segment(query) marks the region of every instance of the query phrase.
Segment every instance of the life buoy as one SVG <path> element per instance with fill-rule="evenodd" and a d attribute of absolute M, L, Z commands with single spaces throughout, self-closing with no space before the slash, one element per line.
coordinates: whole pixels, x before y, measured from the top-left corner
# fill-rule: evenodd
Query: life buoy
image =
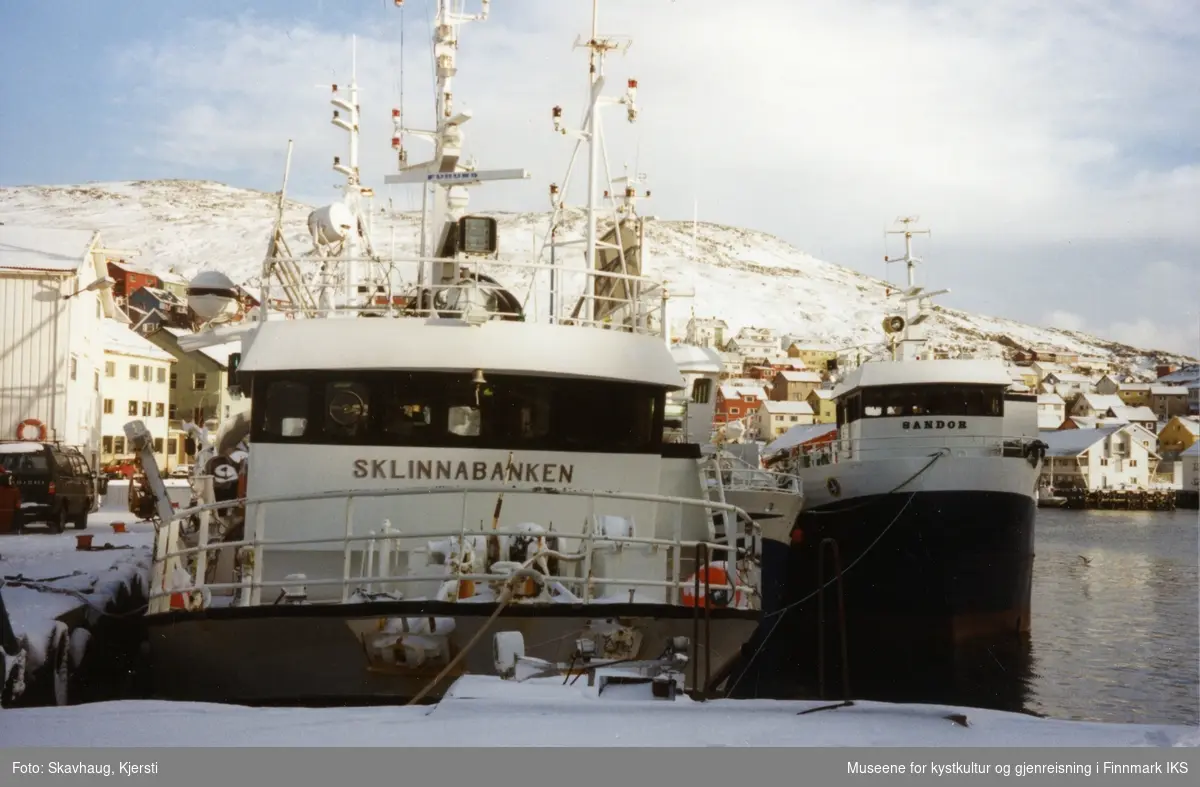
<path fill-rule="evenodd" d="M 729 606 L 732 598 L 735 606 L 741 606 L 743 598 L 740 592 L 735 595 L 730 589 L 722 587 L 708 588 L 705 601 L 702 606 L 710 608 L 721 608 Z M 711 564 L 700 569 L 698 573 L 700 585 L 703 593 L 706 585 L 725 585 L 736 584 L 731 582 L 725 570 L 719 566 Z M 681 591 L 681 605 L 689 607 L 698 606 L 695 594 L 695 586 L 698 574 L 694 574 L 685 579 L 685 584 Z"/>
<path fill-rule="evenodd" d="M 19 423 L 16 430 L 16 436 L 18 440 L 29 440 L 44 441 L 46 437 L 46 428 L 43 422 L 34 418 L 28 418 Z M 30 427 L 37 430 L 36 437 L 28 437 L 26 430 Z"/>

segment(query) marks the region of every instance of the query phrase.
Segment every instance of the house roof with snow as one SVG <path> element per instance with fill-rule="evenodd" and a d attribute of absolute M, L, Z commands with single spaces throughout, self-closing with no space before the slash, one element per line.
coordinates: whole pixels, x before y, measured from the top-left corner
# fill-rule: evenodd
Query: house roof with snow
<path fill-rule="evenodd" d="M 838 428 L 836 424 L 817 424 L 805 425 L 801 424 L 791 428 L 775 440 L 767 445 L 763 452 L 770 454 L 796 447 L 836 432 Z"/>
<path fill-rule="evenodd" d="M 1049 382 L 1055 382 L 1069 384 L 1088 384 L 1092 383 L 1092 379 L 1084 375 L 1073 373 L 1056 371 L 1047 375 L 1045 379 Z"/>
<path fill-rule="evenodd" d="M 793 340 L 788 344 L 787 349 L 795 348 L 796 351 L 833 352 L 837 352 L 840 350 L 832 344 L 820 342 L 810 342 Z"/>
<path fill-rule="evenodd" d="M 227 365 L 231 354 L 241 352 L 241 341 L 234 341 L 222 344 L 200 348 L 196 351 L 202 353 L 223 368 Z M 193 332 L 180 328 L 164 326 L 163 330 L 172 335 L 177 339 L 192 335 Z"/>
<path fill-rule="evenodd" d="M 1051 405 L 1065 405 L 1065 401 L 1056 393 L 1043 393 L 1038 395 L 1037 402 L 1040 406 L 1042 404 Z"/>
<path fill-rule="evenodd" d="M 822 379 L 820 374 L 814 371 L 808 370 L 783 370 L 778 372 L 777 376 L 783 378 L 786 382 L 809 383 L 820 383 Z"/>
<path fill-rule="evenodd" d="M 724 399 L 753 399 L 764 400 L 768 398 L 765 389 L 760 385 L 756 386 L 744 385 L 733 385 L 725 384 L 718 387 L 719 395 Z"/>
<path fill-rule="evenodd" d="M 765 400 L 760 404 L 760 408 L 765 410 L 772 415 L 814 415 L 813 409 L 809 403 L 802 401 L 781 401 Z"/>
<path fill-rule="evenodd" d="M 1157 383 L 1168 385 L 1192 385 L 1200 382 L 1200 365 L 1193 365 L 1183 368 L 1157 379 Z"/>
<path fill-rule="evenodd" d="M 1150 385 L 1150 394 L 1153 396 L 1173 396 L 1175 395 L 1186 396 L 1188 391 L 1187 386 L 1177 385 Z"/>
<path fill-rule="evenodd" d="M 98 238 L 98 232 L 87 229 L 67 229 L 58 227 L 32 226 L 1 224 L 0 229 L 0 269 L 54 272 L 68 274 L 76 271 L 86 262 L 85 258 L 94 247 Z"/>
<path fill-rule="evenodd" d="M 1110 417 L 1131 422 L 1158 422 L 1158 417 L 1153 410 L 1146 406 L 1139 406 L 1135 407 L 1125 406 L 1115 406 L 1107 409 Z"/>
<path fill-rule="evenodd" d="M 1039 439 L 1047 445 L 1047 455 L 1058 457 L 1072 457 L 1080 455 L 1104 439 L 1120 430 L 1123 426 L 1115 425 L 1101 428 L 1095 428 L 1062 430 L 1040 434 Z"/>
<path fill-rule="evenodd" d="M 1151 386 L 1147 383 L 1120 383 L 1118 388 L 1122 391 L 1137 392 L 1146 392 L 1150 390 Z"/>
<path fill-rule="evenodd" d="M 834 392 L 833 389 L 825 388 L 819 388 L 813 390 L 809 395 L 816 395 L 819 399 L 826 400 L 832 400 Z"/>
<path fill-rule="evenodd" d="M 167 352 L 130 329 L 130 327 L 114 320 L 106 319 L 101 321 L 104 352 L 168 362 L 175 362 L 176 358 Z"/>
<path fill-rule="evenodd" d="M 1116 395 L 1106 395 L 1090 393 L 1084 393 L 1080 398 L 1079 402 L 1084 405 L 1093 410 L 1103 412 L 1115 407 L 1124 407 L 1124 402 Z"/>
<path fill-rule="evenodd" d="M 1184 417 L 1176 416 L 1168 420 L 1168 424 L 1172 422 L 1178 421 L 1183 427 L 1194 435 L 1200 436 L 1200 420 L 1193 416 Z"/>

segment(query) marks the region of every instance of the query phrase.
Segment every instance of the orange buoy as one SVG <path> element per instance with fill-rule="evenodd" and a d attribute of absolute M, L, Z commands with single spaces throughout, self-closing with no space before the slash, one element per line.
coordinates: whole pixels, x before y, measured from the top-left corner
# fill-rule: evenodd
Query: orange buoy
<path fill-rule="evenodd" d="M 728 574 L 720 565 L 711 564 L 700 569 L 698 573 L 701 594 L 705 596 L 704 607 L 712 608 L 729 606 L 732 593 L 727 587 L 706 588 L 706 584 L 718 586 L 736 584 L 729 580 Z M 683 606 L 692 607 L 697 606 L 695 595 L 695 587 L 697 579 L 697 574 L 693 574 L 686 579 L 681 592 L 681 602 Z M 742 593 L 737 593 L 734 603 L 740 603 L 742 599 Z"/>

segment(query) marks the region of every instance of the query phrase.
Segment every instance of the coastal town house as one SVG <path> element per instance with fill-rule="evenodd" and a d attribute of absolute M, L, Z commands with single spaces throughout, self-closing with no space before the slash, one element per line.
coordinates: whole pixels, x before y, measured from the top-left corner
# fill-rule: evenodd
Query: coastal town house
<path fill-rule="evenodd" d="M 1131 488 L 1147 488 L 1160 460 L 1155 436 L 1135 423 L 1091 429 L 1073 429 L 1042 433 L 1040 438 L 1047 446 L 1046 459 L 1042 475 L 1042 483 L 1056 489 L 1073 488 L 1091 491 L 1106 489 Z"/>
<path fill-rule="evenodd" d="M 734 421 L 742 420 L 754 415 L 759 404 L 768 399 L 765 389 L 760 386 L 724 384 L 718 387 L 714 417 L 714 426 Z M 750 426 L 750 420 L 746 420 L 747 425 Z"/>
<path fill-rule="evenodd" d="M 103 320 L 104 372 L 101 385 L 102 400 L 101 432 L 102 436 L 101 465 L 133 458 L 134 449 L 127 444 L 124 426 L 132 420 L 141 420 L 150 432 L 159 468 L 170 471 L 176 465 L 178 436 L 169 429 L 168 409 L 170 396 L 169 379 L 176 358 L 136 333 L 128 326 L 115 320 Z"/>
<path fill-rule="evenodd" d="M 1038 430 L 1057 430 L 1066 419 L 1064 400 L 1057 393 L 1045 393 L 1037 395 L 1038 419 Z"/>
<path fill-rule="evenodd" d="M 1151 385 L 1149 393 L 1149 406 L 1158 416 L 1162 420 L 1167 420 L 1175 416 L 1188 414 L 1188 389 L 1181 385 Z"/>
<path fill-rule="evenodd" d="M 686 327 L 685 339 L 686 343 L 697 346 L 718 349 L 725 345 L 729 328 L 726 322 L 718 318 L 709 317 L 705 318 L 693 316 L 689 320 Z"/>
<path fill-rule="evenodd" d="M 791 401 L 796 402 L 807 401 L 808 395 L 814 390 L 820 387 L 822 383 L 822 376 L 815 371 L 803 370 L 799 371 L 791 370 L 777 372 L 772 382 L 770 392 L 770 398 L 775 401 Z"/>
<path fill-rule="evenodd" d="M 1200 441 L 1200 418 L 1175 416 L 1165 423 L 1158 433 L 1159 453 L 1166 459 L 1174 459 Z"/>
<path fill-rule="evenodd" d="M 1094 417 L 1103 417 L 1111 407 L 1124 407 L 1124 402 L 1116 395 L 1104 395 L 1096 393 L 1082 393 L 1076 398 L 1069 411 L 1069 415 L 1073 416 Z"/>
<path fill-rule="evenodd" d="M 814 423 L 823 424 L 836 424 L 836 403 L 833 396 L 833 389 L 819 388 L 809 392 L 807 400 L 814 413 Z"/>
<path fill-rule="evenodd" d="M 794 341 L 790 343 L 786 350 L 788 357 L 798 359 L 803 362 L 807 368 L 817 370 L 828 370 L 830 361 L 836 361 L 839 353 L 838 349 L 832 345 L 824 343 Z"/>
<path fill-rule="evenodd" d="M 755 432 L 759 440 L 773 440 L 797 425 L 812 425 L 814 418 L 813 408 L 805 401 L 775 401 L 767 400 L 759 403 L 756 413 L 755 424 Z"/>

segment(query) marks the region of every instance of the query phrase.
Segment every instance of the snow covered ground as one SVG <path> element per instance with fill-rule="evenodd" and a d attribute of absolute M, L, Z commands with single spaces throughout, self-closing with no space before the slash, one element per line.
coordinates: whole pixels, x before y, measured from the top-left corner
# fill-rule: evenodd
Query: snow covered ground
<path fill-rule="evenodd" d="M 33 524 L 25 535 L 0 537 L 0 577 L 4 578 L 2 592 L 14 633 L 28 640 L 29 670 L 36 669 L 43 661 L 59 617 L 84 606 L 102 610 L 123 589 L 127 590 L 146 581 L 150 565 L 153 527 L 149 522 L 135 522 L 135 517 L 127 511 L 111 510 L 106 509 L 90 515 L 88 528 L 84 532 L 70 529 L 58 536 Z M 110 544 L 115 548 L 92 551 L 76 551 L 76 535 L 91 534 L 93 548 Z M 17 577 L 40 582 L 41 590 L 13 583 Z M 125 522 L 128 533 L 114 533 L 113 522 Z"/>
<path fill-rule="evenodd" d="M 619 692 L 599 696 L 586 685 L 564 686 L 560 679 L 545 679 L 537 685 L 507 683 L 494 678 L 466 676 L 437 706 L 340 709 L 259 709 L 211 704 L 125 701 L 64 708 L 34 708 L 0 713 L 0 738 L 9 746 L 364 746 L 459 747 L 465 742 L 485 746 L 689 747 L 694 746 L 1198 746 L 1200 735 L 1195 728 L 1163 725 L 1124 725 L 1047 720 L 1019 714 L 940 706 L 900 705 L 870 702 L 798 716 L 798 712 L 823 703 L 731 700 L 696 703 L 684 698 L 673 701 L 629 699 Z M 946 717 L 961 713 L 969 727 Z"/>

